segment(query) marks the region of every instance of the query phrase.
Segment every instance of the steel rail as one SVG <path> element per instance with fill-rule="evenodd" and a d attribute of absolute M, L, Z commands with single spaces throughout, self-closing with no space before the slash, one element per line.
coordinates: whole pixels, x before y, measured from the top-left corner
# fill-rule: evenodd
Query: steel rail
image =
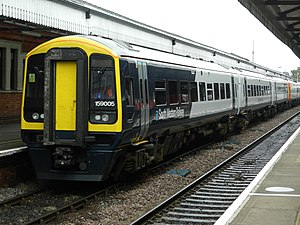
<path fill-rule="evenodd" d="M 47 190 L 45 189 L 40 189 L 32 191 L 25 193 L 21 194 L 9 199 L 4 200 L 0 202 L 0 208 L 3 207 L 9 206 L 13 206 L 21 204 L 21 203 L 24 199 L 33 195 L 41 192 Z"/>
<path fill-rule="evenodd" d="M 63 215 L 69 212 L 72 212 L 78 209 L 83 208 L 86 204 L 91 202 L 92 200 L 97 198 L 97 197 L 106 193 L 109 189 L 116 188 L 119 184 L 120 183 L 115 183 L 111 185 L 110 186 L 88 195 L 75 201 L 63 206 L 58 209 L 54 211 L 34 219 L 30 221 L 24 223 L 24 225 L 40 224 L 44 224 L 50 221 L 55 219 L 61 215 Z"/>

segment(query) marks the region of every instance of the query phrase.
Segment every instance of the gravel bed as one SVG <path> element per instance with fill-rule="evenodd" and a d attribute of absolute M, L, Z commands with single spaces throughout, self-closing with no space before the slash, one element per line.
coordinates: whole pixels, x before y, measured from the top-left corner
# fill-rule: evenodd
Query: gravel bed
<path fill-rule="evenodd" d="M 232 136 L 224 141 L 215 143 L 204 149 L 190 156 L 184 157 L 180 160 L 174 163 L 170 167 L 159 172 L 148 174 L 143 174 L 135 181 L 124 184 L 120 187 L 110 190 L 105 197 L 100 197 L 81 210 L 63 216 L 59 219 L 49 224 L 70 225 L 88 225 L 122 225 L 129 224 L 140 216 L 184 187 L 219 163 L 250 143 L 260 136 L 265 133 L 296 112 L 300 110 L 300 106 L 277 115 L 274 118 L 248 129 L 241 134 Z M 38 183 L 32 182 L 33 183 L 20 184 L 14 188 L 0 188 L 0 200 L 16 195 L 36 186 Z M 192 171 L 185 177 L 164 173 L 170 169 L 186 169 Z"/>
<path fill-rule="evenodd" d="M 34 180 L 30 180 L 32 181 L 21 182 L 23 183 L 18 183 L 16 186 L 7 188 L 0 188 L 0 202 L 5 200 L 10 199 L 19 195 L 27 193 L 35 190 L 39 190 L 43 188 L 44 184 L 41 182 Z"/>
<path fill-rule="evenodd" d="M 73 195 L 69 193 L 60 193 L 49 191 L 45 191 L 31 196 L 30 198 L 23 199 L 21 204 L 13 206 L 8 206 L 1 208 L 0 224 L 11 225 L 17 225 L 25 223 L 55 210 L 62 206 L 70 203 L 82 197 L 83 196 Z"/>

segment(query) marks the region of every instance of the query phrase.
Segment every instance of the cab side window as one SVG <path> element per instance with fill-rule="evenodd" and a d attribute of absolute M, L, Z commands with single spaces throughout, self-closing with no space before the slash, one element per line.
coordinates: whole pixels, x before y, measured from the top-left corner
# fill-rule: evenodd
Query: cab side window
<path fill-rule="evenodd" d="M 126 104 L 129 106 L 133 106 L 134 104 L 133 98 L 134 100 L 133 91 L 133 78 L 129 77 L 125 77 L 125 96 Z"/>

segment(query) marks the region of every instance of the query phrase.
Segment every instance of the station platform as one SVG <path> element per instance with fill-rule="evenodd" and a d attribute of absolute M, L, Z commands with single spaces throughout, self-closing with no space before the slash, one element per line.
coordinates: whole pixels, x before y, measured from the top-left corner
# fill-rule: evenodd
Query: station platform
<path fill-rule="evenodd" d="M 295 132 L 284 145 L 251 183 L 248 187 L 235 201 L 214 225 L 222 225 L 226 224 L 231 225 L 300 225 L 300 127 Z"/>
<path fill-rule="evenodd" d="M 12 154 L 19 151 L 20 147 L 22 149 L 26 148 L 23 146 L 25 146 L 21 138 L 20 123 L 16 123 L 14 124 L 0 125 L 0 157 L 8 154 Z"/>

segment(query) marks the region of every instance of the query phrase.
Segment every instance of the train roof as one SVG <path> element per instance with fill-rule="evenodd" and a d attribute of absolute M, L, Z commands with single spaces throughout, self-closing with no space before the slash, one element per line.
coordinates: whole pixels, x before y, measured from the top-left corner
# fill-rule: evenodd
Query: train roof
<path fill-rule="evenodd" d="M 170 53 L 153 49 L 147 48 L 140 46 L 129 44 L 125 42 L 116 40 L 107 39 L 95 36 L 81 36 L 86 38 L 91 39 L 104 45 L 112 50 L 116 54 L 122 57 L 147 60 L 159 62 L 164 63 L 170 63 L 176 65 L 192 67 L 201 69 L 205 69 L 219 71 L 224 71 L 229 72 L 229 70 L 225 67 L 212 62 L 209 62 L 198 59 L 192 58 L 188 56 L 183 56 Z"/>
<path fill-rule="evenodd" d="M 125 42 L 116 40 L 106 39 L 100 37 L 94 36 L 83 36 L 93 40 L 105 45 L 112 50 L 116 54 L 122 57 L 129 58 L 140 59 L 158 62 L 163 63 L 170 63 L 176 65 L 192 67 L 196 69 L 210 70 L 215 71 L 237 74 L 247 76 L 263 79 L 279 81 L 283 81 L 284 79 L 276 77 L 271 77 L 264 74 L 259 73 L 236 68 L 227 67 L 211 62 L 204 61 L 199 59 L 191 58 L 192 57 L 178 55 L 154 49 L 151 49 L 140 46 L 129 44 Z"/>
<path fill-rule="evenodd" d="M 268 79 L 272 78 L 266 74 L 261 74 L 256 72 L 244 70 L 239 68 L 233 68 L 211 62 L 205 61 L 200 59 L 192 58 L 189 56 L 185 56 L 171 53 L 154 49 L 148 48 L 141 46 L 130 44 L 123 41 L 104 38 L 96 36 L 88 35 L 72 35 L 70 36 L 65 36 L 53 39 L 38 46 L 27 54 L 27 56 L 31 55 L 32 53 L 39 52 L 39 49 L 45 49 L 44 47 L 51 43 L 55 43 L 57 40 L 60 44 L 64 43 L 64 46 L 68 47 L 68 42 L 80 42 L 80 39 L 87 39 L 96 42 L 110 50 L 111 54 L 118 56 L 121 58 L 127 58 L 135 60 L 144 60 L 157 63 L 167 63 L 176 66 L 186 67 L 193 68 L 196 70 L 208 70 L 221 72 L 226 73 L 239 74 L 247 76 L 258 77 Z M 272 77 L 273 79 L 279 81 L 284 79 L 278 78 Z"/>

